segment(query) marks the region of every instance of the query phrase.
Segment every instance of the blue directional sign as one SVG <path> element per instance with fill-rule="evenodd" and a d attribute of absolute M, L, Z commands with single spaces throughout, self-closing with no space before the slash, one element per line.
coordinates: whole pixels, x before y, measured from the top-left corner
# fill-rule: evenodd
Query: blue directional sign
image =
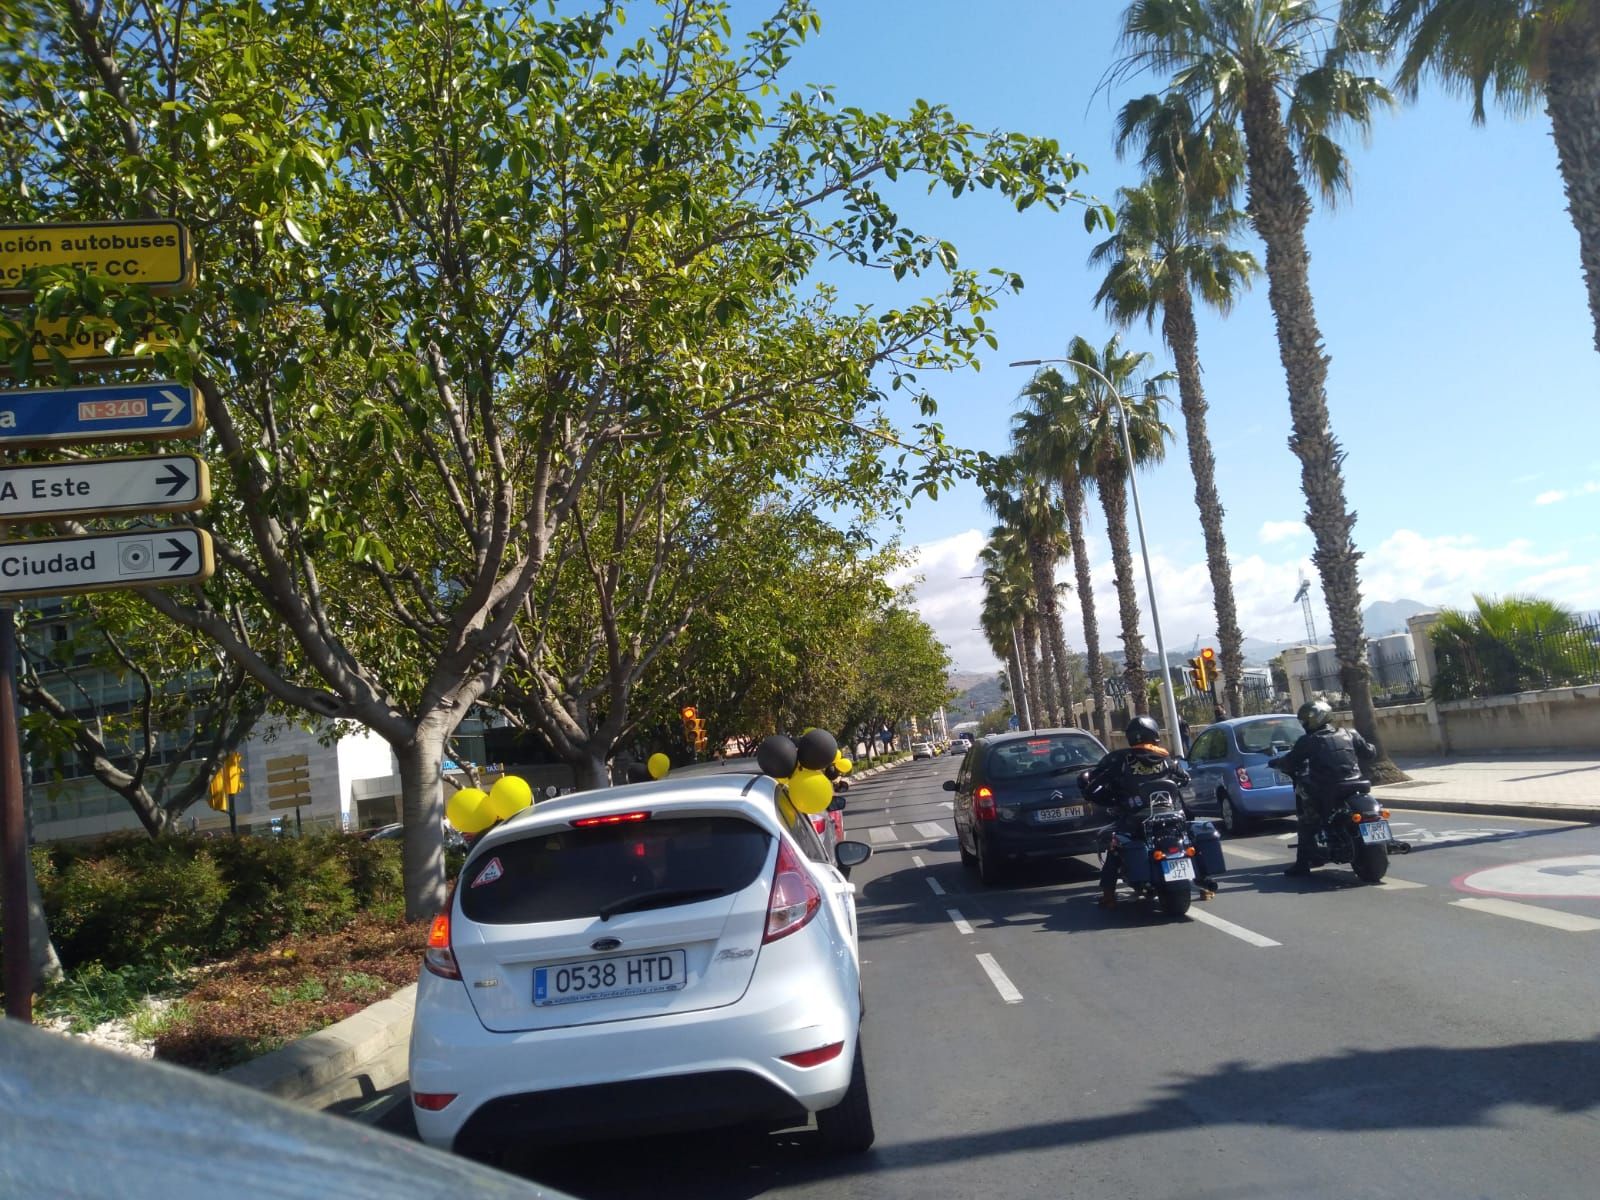
<path fill-rule="evenodd" d="M 0 445 L 22 446 L 63 442 L 138 441 L 195 437 L 204 427 L 203 405 L 190 385 L 160 381 L 147 383 L 0 391 Z"/>

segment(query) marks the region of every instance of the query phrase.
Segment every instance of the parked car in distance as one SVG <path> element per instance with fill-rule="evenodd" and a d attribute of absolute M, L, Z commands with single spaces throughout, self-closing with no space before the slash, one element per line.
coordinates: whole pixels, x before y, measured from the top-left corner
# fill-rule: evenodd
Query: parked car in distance
<path fill-rule="evenodd" d="M 920 759 L 930 759 L 934 757 L 934 750 L 932 744 L 928 742 L 919 742 L 913 744 L 912 751 L 913 760 Z"/>
<path fill-rule="evenodd" d="M 1265 765 L 1269 759 L 1288 751 L 1304 731 L 1292 714 L 1273 714 L 1225 720 L 1211 726 L 1194 738 L 1187 764 L 1192 777 L 1193 807 L 1197 814 L 1216 814 L 1226 834 L 1239 835 L 1256 821 L 1295 815 L 1294 787 L 1291 779 Z"/>
<path fill-rule="evenodd" d="M 823 1148 L 844 1153 L 866 1150 L 875 1137 L 860 1046 L 861 988 L 853 890 L 829 858 L 810 821 L 777 798 L 775 781 L 760 774 L 721 774 L 594 790 L 539 804 L 489 831 L 475 844 L 447 910 L 434 919 L 418 987 L 410 1050 L 412 1107 L 423 1142 L 480 1157 L 501 1148 L 734 1124 L 788 1127 L 814 1114 Z M 845 841 L 836 848 L 840 865 L 857 866 L 872 854 L 866 843 Z"/>
<path fill-rule="evenodd" d="M 962 863 L 975 870 L 986 886 L 1002 881 L 1007 864 L 1021 858 L 1074 856 L 1096 851 L 1100 829 L 1108 823 L 1103 813 L 1080 796 L 1076 776 L 1099 761 L 1106 749 L 1094 736 L 1081 730 L 1060 729 L 995 735 L 980 739 L 953 779 L 945 781 L 944 789 L 955 793 L 954 814 Z"/>
<path fill-rule="evenodd" d="M 950 743 L 948 753 L 954 756 L 961 756 L 965 755 L 969 748 L 969 743 L 961 738 L 957 738 Z"/>

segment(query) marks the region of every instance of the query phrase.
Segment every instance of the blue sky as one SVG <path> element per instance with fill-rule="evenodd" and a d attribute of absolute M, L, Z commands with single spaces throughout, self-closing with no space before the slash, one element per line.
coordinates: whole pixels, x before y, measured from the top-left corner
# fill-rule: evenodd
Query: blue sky
<path fill-rule="evenodd" d="M 1312 288 L 1332 364 L 1329 396 L 1334 431 L 1349 452 L 1345 477 L 1363 563 L 1363 599 L 1468 604 L 1472 591 L 1533 591 L 1587 610 L 1600 605 L 1600 368 L 1546 118 L 1492 113 L 1486 128 L 1472 127 L 1465 100 L 1434 91 L 1378 120 L 1369 145 L 1354 144 L 1354 194 L 1332 211 L 1320 205 L 1309 232 Z M 900 112 L 918 97 L 946 104 L 970 123 L 1056 137 L 1091 168 L 1081 186 L 1104 199 L 1137 179 L 1137 167 L 1116 161 L 1111 134 L 1115 106 L 1161 81 L 1141 78 L 1106 95 L 1095 90 L 1114 57 L 1122 4 L 1106 0 L 818 0 L 823 32 L 798 52 L 788 81 L 833 84 L 838 104 Z M 1224 318 L 1201 315 L 1200 345 L 1234 577 L 1246 635 L 1285 641 L 1303 636 L 1304 624 L 1292 598 L 1300 569 L 1313 579 L 1296 460 L 1286 446 L 1290 417 L 1264 283 Z M 1084 262 L 1096 236 L 1084 232 L 1079 212 L 1019 214 L 987 197 L 935 203 L 907 198 L 913 224 L 954 241 L 965 265 L 1017 269 L 1027 285 L 990 320 L 1002 343 L 980 370 L 939 380 L 940 415 L 953 442 L 1000 452 L 1025 374 L 1007 361 L 1060 354 L 1074 333 L 1101 342 L 1112 330 L 1090 304 L 1097 278 Z M 978 586 L 965 580 L 990 521 L 970 484 L 932 502 L 920 499 L 905 517 L 904 542 L 920 549 L 918 603 L 965 668 L 992 665 L 976 625 Z M 1169 648 L 1211 636 L 1210 594 L 1178 412 L 1170 417 L 1180 436 L 1166 462 L 1140 479 Z M 1090 546 L 1104 638 L 1112 635 L 1111 570 L 1103 531 Z M 1137 326 L 1124 338 L 1170 365 L 1158 336 Z M 1068 642 L 1083 646 L 1075 619 Z"/>

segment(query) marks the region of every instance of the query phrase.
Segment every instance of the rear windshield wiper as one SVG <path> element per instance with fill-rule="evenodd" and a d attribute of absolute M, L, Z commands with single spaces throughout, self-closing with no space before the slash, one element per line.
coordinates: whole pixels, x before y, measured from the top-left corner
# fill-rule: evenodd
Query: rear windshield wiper
<path fill-rule="evenodd" d="M 613 901 L 599 908 L 598 914 L 602 922 L 617 914 L 711 898 L 725 894 L 725 888 L 703 887 L 696 889 L 658 889 L 632 894 Z"/>

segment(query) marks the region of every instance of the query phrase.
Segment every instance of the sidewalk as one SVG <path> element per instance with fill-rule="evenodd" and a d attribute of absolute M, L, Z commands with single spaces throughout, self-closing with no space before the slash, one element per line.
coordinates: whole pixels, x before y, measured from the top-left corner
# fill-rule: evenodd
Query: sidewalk
<path fill-rule="evenodd" d="M 1539 754 L 1526 752 L 1500 757 L 1396 758 L 1397 765 L 1412 778 L 1410 782 L 1377 788 L 1376 793 L 1392 808 L 1565 820 L 1600 822 L 1600 751 Z"/>

